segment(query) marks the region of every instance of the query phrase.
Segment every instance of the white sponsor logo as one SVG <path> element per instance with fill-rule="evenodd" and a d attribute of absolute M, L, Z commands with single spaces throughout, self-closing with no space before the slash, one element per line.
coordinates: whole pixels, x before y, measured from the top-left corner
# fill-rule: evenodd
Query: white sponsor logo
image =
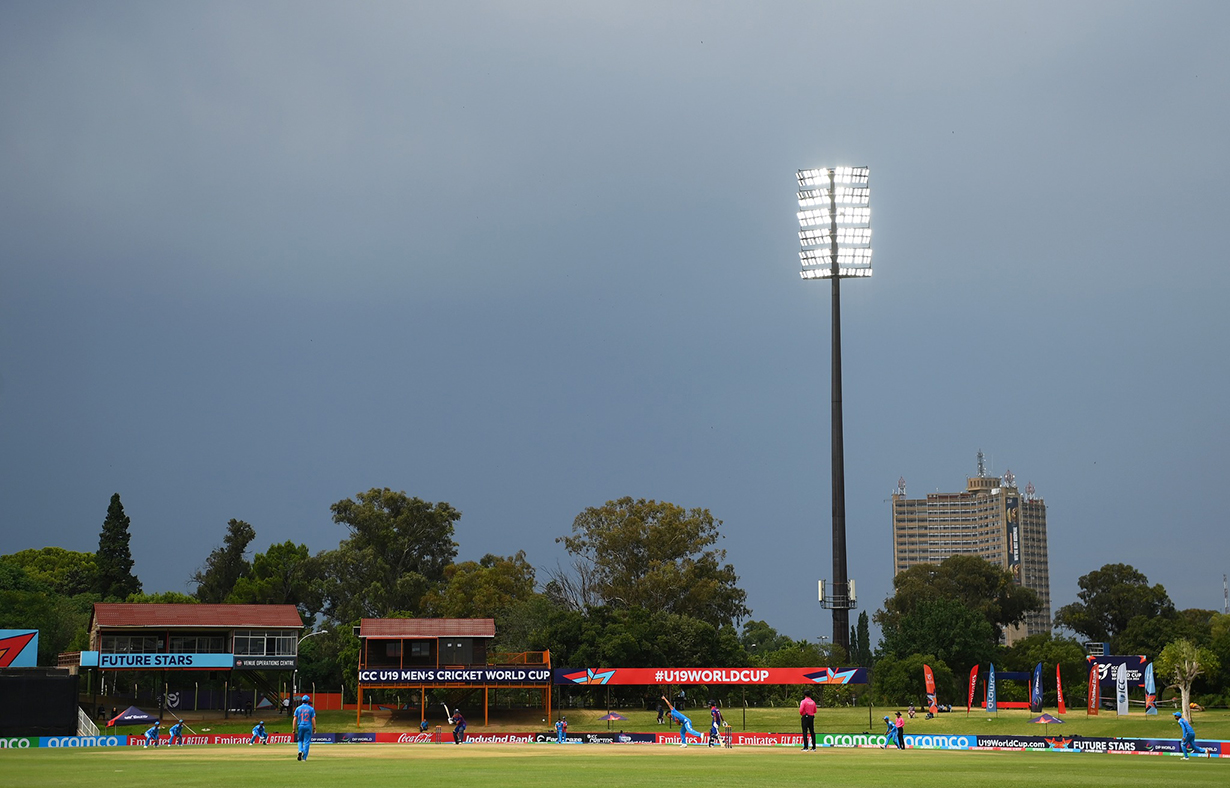
<path fill-rule="evenodd" d="M 885 736 L 863 735 L 837 735 L 827 734 L 823 737 L 822 742 L 825 746 L 840 747 L 859 747 L 874 746 L 878 747 L 882 745 L 886 742 Z"/>
<path fill-rule="evenodd" d="M 433 735 L 428 733 L 416 733 L 418 734 L 403 733 L 398 738 L 397 743 L 431 743 L 433 740 Z"/>
<path fill-rule="evenodd" d="M 30 748 L 30 740 L 27 738 L 9 738 L 7 739 L 0 739 L 0 749 Z"/>
<path fill-rule="evenodd" d="M 119 746 L 120 742 L 119 737 L 115 736 L 99 737 L 48 737 L 46 746 L 51 747 L 82 747 L 105 746 Z"/>
<path fill-rule="evenodd" d="M 905 739 L 906 746 L 931 749 L 968 749 L 972 744 L 967 736 L 957 736 L 927 735 L 923 736 L 907 735 Z"/>

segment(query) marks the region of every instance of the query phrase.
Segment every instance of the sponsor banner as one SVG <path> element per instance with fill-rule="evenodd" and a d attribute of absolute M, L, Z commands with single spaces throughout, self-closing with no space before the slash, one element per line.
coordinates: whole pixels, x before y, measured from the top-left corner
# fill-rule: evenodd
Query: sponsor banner
<path fill-rule="evenodd" d="M 1145 713 L 1148 715 L 1156 715 L 1158 712 L 1156 704 L 1156 687 L 1155 683 L 1153 663 L 1149 663 L 1145 669 L 1144 683 L 1146 695 L 1145 705 L 1146 705 Z"/>
<path fill-rule="evenodd" d="M 106 747 L 125 746 L 129 744 L 129 739 L 138 739 L 145 741 L 140 737 L 131 737 L 127 735 L 73 736 L 49 737 L 38 737 L 38 747 L 67 747 L 71 748 L 86 747 Z"/>
<path fill-rule="evenodd" d="M 971 735 L 913 735 L 907 734 L 904 738 L 905 748 L 956 750 L 965 750 L 974 747 L 976 739 Z M 892 744 L 885 735 L 859 734 L 824 734 L 817 736 L 821 746 L 838 748 L 881 747 L 887 744 Z"/>
<path fill-rule="evenodd" d="M 40 746 L 40 739 L 35 737 L 10 737 L 8 738 L 0 738 L 0 749 L 26 749 Z"/>
<path fill-rule="evenodd" d="M 996 677 L 993 662 L 989 668 L 989 672 L 987 681 L 986 706 L 987 713 L 997 713 Z"/>
<path fill-rule="evenodd" d="M 929 712 L 933 715 L 937 713 L 937 696 L 936 685 L 932 669 L 928 665 L 924 664 L 924 681 L 927 698 L 927 707 Z"/>
<path fill-rule="evenodd" d="M 1086 656 L 1087 662 L 1091 667 L 1096 666 L 1099 681 L 1103 690 L 1108 690 L 1116 686 L 1116 670 L 1119 665 L 1124 665 L 1126 669 L 1126 681 L 1129 688 L 1144 688 L 1145 684 L 1144 676 L 1148 661 L 1146 656 L 1140 655 L 1122 656 L 1108 655 L 1102 656 Z"/>
<path fill-rule="evenodd" d="M 234 656 L 233 669 L 297 669 L 297 657 L 291 656 Z"/>
<path fill-rule="evenodd" d="M 676 733 L 655 733 L 655 743 L 662 744 L 672 744 L 677 745 L 681 743 L 680 734 Z M 707 743 L 707 736 L 697 737 L 689 734 L 685 734 L 686 744 L 693 745 L 702 745 Z M 801 742 L 801 734 L 795 737 Z M 773 736 L 777 734 L 765 734 L 768 736 Z"/>
<path fill-rule="evenodd" d="M 1042 663 L 1038 662 L 1033 673 L 1030 701 L 1030 710 L 1034 713 L 1039 713 L 1042 709 L 1043 698 L 1042 675 Z"/>
<path fill-rule="evenodd" d="M 1008 549 L 1008 568 L 1017 584 L 1022 583 L 1021 568 L 1021 557 L 1019 511 L 1019 498 L 1009 496 L 1006 500 L 1006 510 Z"/>
<path fill-rule="evenodd" d="M 968 734 L 942 735 L 920 735 L 906 734 L 906 748 L 952 750 L 1046 750 L 1073 752 L 1173 755 L 1182 754 L 1178 739 L 1150 739 L 1015 735 L 992 736 Z M 22 737 L 0 738 L 0 749 L 19 749 L 57 747 L 89 747 L 144 746 L 146 738 L 136 735 L 106 736 Z M 398 733 L 373 732 L 369 733 L 317 733 L 312 736 L 313 743 L 358 743 L 411 744 L 452 743 L 451 736 L 412 732 Z M 649 733 L 601 732 L 567 735 L 567 743 L 611 744 L 616 743 L 652 743 L 676 745 L 680 742 L 678 733 Z M 482 734 L 467 733 L 466 743 L 492 744 L 556 743 L 555 731 Z M 837 748 L 879 748 L 888 743 L 884 735 L 821 733 L 816 736 L 819 746 Z M 730 734 L 733 745 L 802 747 L 802 734 L 734 732 Z M 186 745 L 245 745 L 252 739 L 250 734 L 190 735 L 183 738 Z M 1230 741 L 1198 740 L 1197 744 L 1217 757 L 1230 757 Z M 269 738 L 271 744 L 291 744 L 294 738 L 288 733 L 273 733 Z M 707 745 L 707 737 L 690 736 L 686 738 L 690 745 Z M 161 735 L 159 742 L 162 747 L 169 746 L 169 737 Z"/>
<path fill-rule="evenodd" d="M 972 706 L 975 694 L 977 677 L 979 667 L 976 663 L 971 669 L 969 676 L 969 680 L 967 706 L 967 715 Z"/>
<path fill-rule="evenodd" d="M 1120 753 L 1139 754 L 1181 754 L 1180 741 L 1169 739 L 1152 739 L 1050 736 L 988 736 L 978 735 L 976 749 L 1010 749 L 1014 750 L 1037 749 L 1047 749 L 1072 752 Z M 1220 757 L 1224 756 L 1230 743 L 1215 741 L 1200 741 L 1196 743 Z"/>
<path fill-rule="evenodd" d="M 796 685 L 826 684 L 830 685 L 867 684 L 867 669 L 862 667 L 848 668 L 815 667 L 789 668 L 758 668 L 557 668 L 554 672 L 555 684 L 610 685 L 660 685 L 664 684 L 693 685 L 697 684 Z"/>
<path fill-rule="evenodd" d="M 365 733 L 367 732 L 352 732 L 348 733 L 336 734 L 336 738 L 335 743 L 374 743 L 377 741 L 375 732 Z"/>
<path fill-rule="evenodd" d="M 38 635 L 39 630 L 32 630 L 0 629 L 0 668 L 17 667 L 37 667 Z"/>
<path fill-rule="evenodd" d="M 551 683 L 552 677 L 550 669 L 510 667 L 473 667 L 469 668 L 388 668 L 359 670 L 358 681 L 367 686 L 383 684 L 442 684 L 505 685 L 547 685 Z"/>
<path fill-rule="evenodd" d="M 233 654 L 194 654 L 190 653 L 124 654 L 98 653 L 97 658 L 97 667 L 104 669 L 231 669 L 235 660 Z"/>
<path fill-rule="evenodd" d="M 1115 669 L 1116 707 L 1116 713 L 1120 716 L 1124 716 L 1129 714 L 1128 701 L 1127 678 L 1127 670 L 1126 665 L 1120 664 Z"/>
<path fill-rule="evenodd" d="M 1058 713 L 1063 716 L 1066 712 L 1061 675 L 1060 666 L 1057 662 L 1056 667 L 1056 675 L 1057 697 Z"/>

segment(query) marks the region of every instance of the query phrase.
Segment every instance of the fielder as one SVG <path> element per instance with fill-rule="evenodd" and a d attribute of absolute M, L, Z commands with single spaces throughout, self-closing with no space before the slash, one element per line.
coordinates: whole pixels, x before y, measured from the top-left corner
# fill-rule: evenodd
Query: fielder
<path fill-rule="evenodd" d="M 169 745 L 177 745 L 182 746 L 184 742 L 183 730 L 184 724 L 182 720 L 178 720 L 169 730 L 170 739 L 169 741 Z"/>
<path fill-rule="evenodd" d="M 266 745 L 268 744 L 268 735 L 264 727 L 264 723 L 263 720 L 257 723 L 252 730 L 252 735 L 250 741 L 248 742 L 249 746 L 259 742 Z"/>
<path fill-rule="evenodd" d="M 295 709 L 294 716 L 296 731 L 296 740 L 298 744 L 298 753 L 297 760 L 307 761 L 312 735 L 316 730 L 316 713 L 311 704 L 311 696 L 303 695 L 301 704 Z"/>
<path fill-rule="evenodd" d="M 159 730 L 160 722 L 156 720 L 151 727 L 144 732 L 145 741 L 144 746 L 152 746 L 157 747 L 159 743 Z"/>
<path fill-rule="evenodd" d="M 567 722 L 566 717 L 561 716 L 555 725 L 557 737 L 557 743 L 562 744 L 566 743 Z"/>
<path fill-rule="evenodd" d="M 1183 760 L 1189 759 L 1188 751 L 1199 752 L 1207 757 L 1211 757 L 1209 751 L 1196 745 L 1194 728 L 1189 721 L 1184 718 L 1181 712 L 1177 711 L 1172 713 L 1182 730 L 1181 749 Z"/>

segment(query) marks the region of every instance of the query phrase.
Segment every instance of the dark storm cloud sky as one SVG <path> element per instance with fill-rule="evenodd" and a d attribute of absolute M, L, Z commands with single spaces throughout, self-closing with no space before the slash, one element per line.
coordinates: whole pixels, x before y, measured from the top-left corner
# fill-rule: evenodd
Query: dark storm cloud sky
<path fill-rule="evenodd" d="M 1221 573 L 1230 571 L 1220 499 L 1227 441 L 1226 183 L 1230 105 L 1230 7 L 1222 3 L 602 4 L 7 3 L 0 10 L 0 473 L 5 508 L 0 553 L 50 545 L 93 551 L 110 494 L 118 491 L 131 518 L 136 569 L 147 590 L 180 590 L 234 517 L 255 525 L 257 551 L 289 538 L 326 550 L 344 535 L 327 506 L 374 485 L 457 506 L 461 558 L 524 550 L 542 571 L 564 556 L 554 542 L 581 509 L 627 494 L 711 509 L 757 617 L 798 638 L 830 633 L 814 601 L 815 579 L 829 576 L 829 286 L 797 279 L 795 169 L 860 163 L 871 166 L 876 276 L 843 287 L 849 569 L 870 611 L 892 589 L 889 495 L 901 475 L 911 496 L 962 489 L 981 447 L 995 471 L 1033 482 L 1048 505 L 1053 603 L 1074 601 L 1077 577 L 1111 560 L 1134 564 L 1185 607 L 1221 608 Z"/>

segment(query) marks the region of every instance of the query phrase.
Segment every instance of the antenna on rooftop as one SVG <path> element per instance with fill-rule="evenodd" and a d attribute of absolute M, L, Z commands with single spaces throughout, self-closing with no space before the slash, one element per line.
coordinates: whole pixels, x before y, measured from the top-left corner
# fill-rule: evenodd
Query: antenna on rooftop
<path fill-rule="evenodd" d="M 980 448 L 977 454 L 978 477 L 983 479 L 986 475 L 986 469 L 985 465 L 984 454 Z"/>

